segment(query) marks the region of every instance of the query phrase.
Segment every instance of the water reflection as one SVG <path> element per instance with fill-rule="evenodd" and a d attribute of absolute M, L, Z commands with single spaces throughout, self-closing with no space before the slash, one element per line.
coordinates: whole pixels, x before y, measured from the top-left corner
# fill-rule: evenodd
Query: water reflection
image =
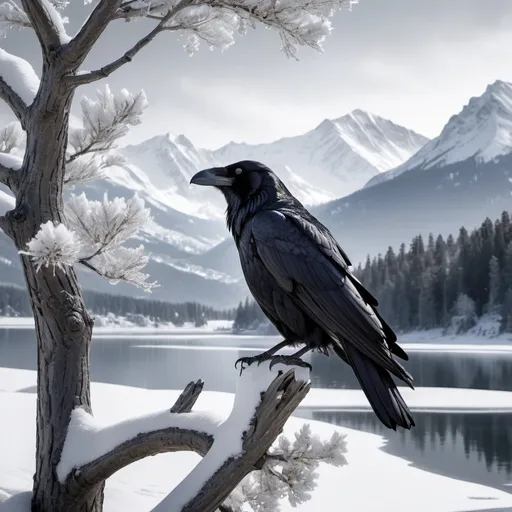
<path fill-rule="evenodd" d="M 392 432 L 384 428 L 372 413 L 303 411 L 302 416 L 379 434 L 389 439 L 384 449 L 430 471 L 492 486 L 512 493 L 512 487 L 503 485 L 512 481 L 512 414 L 414 413 L 417 426 L 411 431 Z M 256 352 L 236 349 L 238 344 L 263 349 L 269 341 L 261 337 L 245 338 L 227 335 L 219 336 L 156 336 L 109 338 L 95 337 L 91 351 L 91 370 L 93 381 L 151 388 L 183 388 L 190 380 L 202 378 L 205 382 L 205 389 L 230 392 L 234 391 L 237 374 L 233 367 L 236 358 Z M 414 376 L 416 386 L 455 387 L 503 390 L 512 391 L 512 353 L 488 354 L 462 354 L 414 352 L 406 366 Z M 36 369 L 35 335 L 32 329 L 0 330 L 0 366 L 27 369 Z M 350 368 L 339 360 L 314 354 L 311 360 L 314 369 L 311 376 L 313 387 L 346 388 L 359 388 L 357 382 Z"/>
<path fill-rule="evenodd" d="M 450 353 L 412 352 L 409 361 L 402 363 L 413 376 L 415 387 L 448 387 L 512 391 L 512 352 L 505 352 L 498 354 L 472 353 Z M 322 355 L 314 354 L 311 359 L 314 370 L 311 379 L 314 387 L 360 389 L 357 380 L 351 369 L 347 365 L 333 357 L 326 357 Z"/>
<path fill-rule="evenodd" d="M 396 432 L 385 429 L 372 413 L 350 412 L 320 412 L 305 413 L 313 419 L 381 435 L 387 439 L 387 444 L 383 449 L 387 452 L 410 461 L 416 466 L 429 471 L 463 480 L 485 484 L 512 493 L 512 487 L 506 486 L 512 479 L 512 414 L 505 413 L 497 414 L 430 413 L 414 412 L 416 427 L 409 431 L 400 429 Z"/>

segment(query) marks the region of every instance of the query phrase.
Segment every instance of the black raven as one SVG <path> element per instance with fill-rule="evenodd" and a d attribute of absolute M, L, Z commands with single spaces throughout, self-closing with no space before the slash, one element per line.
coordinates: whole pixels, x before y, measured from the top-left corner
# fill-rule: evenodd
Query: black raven
<path fill-rule="evenodd" d="M 300 360 L 300 356 L 314 349 L 327 355 L 329 349 L 352 367 L 364 392 L 380 421 L 389 428 L 394 429 L 399 426 L 409 429 L 415 425 L 411 415 L 390 374 L 399 378 L 412 388 L 412 377 L 392 356 L 407 360 L 408 356 L 398 345 L 396 335 L 377 312 L 378 302 L 352 273 L 350 260 L 326 227 L 310 214 L 290 192 L 273 171 L 259 162 L 242 161 L 227 166 L 208 169 L 198 172 L 191 180 L 192 184 L 217 187 L 223 194 L 227 203 L 227 225 L 233 236 L 239 253 L 242 269 L 250 291 L 263 311 L 284 338 L 282 342 L 259 356 L 239 359 L 241 365 L 272 359 L 271 365 L 280 362 L 311 366 Z M 281 347 L 306 344 L 292 356 L 274 356 Z"/>

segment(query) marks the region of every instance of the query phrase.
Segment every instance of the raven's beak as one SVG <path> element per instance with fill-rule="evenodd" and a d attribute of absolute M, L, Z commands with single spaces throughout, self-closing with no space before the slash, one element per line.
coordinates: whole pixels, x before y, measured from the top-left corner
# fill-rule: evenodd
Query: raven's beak
<path fill-rule="evenodd" d="M 217 167 L 200 171 L 193 176 L 189 184 L 193 184 L 205 186 L 230 186 L 234 183 L 234 178 L 228 176 L 228 170 L 224 167 Z"/>

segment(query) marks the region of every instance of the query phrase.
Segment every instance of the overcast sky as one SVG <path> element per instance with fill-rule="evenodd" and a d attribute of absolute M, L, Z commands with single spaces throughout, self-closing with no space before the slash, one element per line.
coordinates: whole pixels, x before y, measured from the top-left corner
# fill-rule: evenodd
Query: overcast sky
<path fill-rule="evenodd" d="M 299 51 L 300 61 L 288 60 L 281 51 L 278 34 L 260 27 L 241 38 L 225 52 L 211 51 L 205 46 L 192 58 L 185 53 L 175 34 L 163 33 L 131 62 L 106 80 L 113 89 L 128 88 L 132 93 L 144 88 L 150 102 L 143 124 L 133 130 L 126 141 L 133 143 L 163 132 L 185 133 L 197 146 L 216 148 L 230 141 L 265 142 L 311 130 L 325 118 L 335 119 L 356 108 L 367 110 L 431 137 L 436 136 L 451 116 L 459 111 L 471 96 L 481 95 L 487 84 L 499 79 L 512 81 L 512 0 L 361 0 L 350 12 L 341 12 L 333 19 L 334 30 L 326 41 L 323 54 L 304 48 Z M 121 55 L 151 26 L 147 21 L 130 23 L 120 21 L 112 24 L 86 63 L 88 69 L 98 67 Z M 30 32 L 24 31 L 8 37 L 1 44 L 6 50 L 30 58 L 38 72 L 39 51 Z M 81 23 L 88 10 L 83 7 L 83 0 L 72 0 L 67 12 L 72 21 L 70 31 Z M 92 90 L 81 87 L 78 96 Z"/>

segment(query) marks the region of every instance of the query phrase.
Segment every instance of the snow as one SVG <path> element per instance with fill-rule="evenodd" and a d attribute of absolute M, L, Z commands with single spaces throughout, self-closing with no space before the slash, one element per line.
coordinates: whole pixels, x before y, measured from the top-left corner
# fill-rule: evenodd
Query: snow
<path fill-rule="evenodd" d="M 30 63 L 21 58 L 11 54 L 0 48 L 0 76 L 14 91 L 24 102 L 27 106 L 31 105 L 38 91 L 40 82 L 39 79 Z"/>
<path fill-rule="evenodd" d="M 21 167 L 23 162 L 23 158 L 19 157 L 19 156 L 6 153 L 0 153 L 0 165 L 16 170 L 19 170 Z"/>
<path fill-rule="evenodd" d="M 319 468 L 319 484 L 310 501 L 295 508 L 287 502 L 282 502 L 282 512 L 314 512 L 333 509 L 331 504 L 343 502 L 343 509 L 373 512 L 377 503 L 385 503 L 396 512 L 459 512 L 465 510 L 474 510 L 478 501 L 478 510 L 512 509 L 512 495 L 497 489 L 453 479 L 424 471 L 405 460 L 384 452 L 385 441 L 381 436 L 309 420 L 314 433 L 325 439 L 337 432 L 346 435 L 348 465 L 338 468 L 322 464 Z M 35 393 L 14 391 L 19 383 L 21 389 L 36 383 L 36 372 L 0 369 L 0 410 L 9 412 L 0 423 L 0 512 L 28 512 L 30 508 L 30 493 L 34 468 L 35 433 L 34 429 Z M 121 470 L 108 480 L 105 493 L 105 512 L 144 512 L 154 508 L 194 466 L 200 457 L 187 452 L 164 454 L 139 461 Z M 104 424 L 110 424 L 125 420 L 132 414 L 147 414 L 175 401 L 180 391 L 151 390 L 104 384 L 93 383 L 91 393 L 96 418 Z M 225 416 L 234 402 L 231 394 L 205 391 L 200 396 L 195 410 L 214 409 Z M 304 424 L 304 420 L 292 417 L 283 430 L 289 438 Z M 462 396 L 466 390 L 457 390 Z M 436 492 L 424 492 L 433 488 Z M 371 492 L 367 491 L 371 481 Z"/>
<path fill-rule="evenodd" d="M 95 321 L 94 332 L 94 336 L 108 337 L 123 337 L 126 335 L 139 337 L 145 335 L 151 336 L 155 334 L 165 335 L 167 333 L 175 335 L 181 335 L 190 339 L 191 334 L 202 338 L 206 333 L 207 335 L 216 331 L 230 331 L 233 323 L 233 320 L 208 320 L 206 325 L 202 327 L 195 327 L 194 323 L 190 322 L 186 322 L 183 326 L 178 327 L 170 323 L 160 323 L 156 328 L 152 322 L 148 322 L 148 326 L 138 326 L 125 317 L 112 315 L 105 316 L 99 315 L 94 315 Z M 25 329 L 34 327 L 34 321 L 33 317 L 16 317 L 0 316 L 0 329 Z"/>
<path fill-rule="evenodd" d="M 66 266 L 73 266 L 78 260 L 78 256 L 81 246 L 79 239 L 74 232 L 69 230 L 65 225 L 60 223 L 56 225 L 52 221 L 48 221 L 42 224 L 35 237 L 28 242 L 26 250 L 19 251 L 20 254 L 29 255 L 38 272 L 41 267 L 57 267 L 65 270 Z"/>
<path fill-rule="evenodd" d="M 187 429 L 214 435 L 221 419 L 207 412 L 194 412 L 178 414 L 170 413 L 169 408 L 162 411 L 128 419 L 109 425 L 103 425 L 82 408 L 77 408 L 72 413 L 68 432 L 59 464 L 57 468 L 57 474 L 60 482 L 63 483 L 68 475 L 74 468 L 78 468 L 96 459 L 109 452 L 122 443 L 142 433 L 169 428 L 176 428 Z"/>
<path fill-rule="evenodd" d="M 309 371 L 303 368 L 295 367 L 287 367 L 281 364 L 275 365 L 270 372 L 267 363 L 260 366 L 251 365 L 238 377 L 232 411 L 226 420 L 220 425 L 215 433 L 214 442 L 209 451 L 196 467 L 182 480 L 174 490 L 172 496 L 164 500 L 155 508 L 153 512 L 180 512 L 184 506 L 199 492 L 202 487 L 226 461 L 241 454 L 243 449 L 243 433 L 249 430 L 252 417 L 256 408 L 261 401 L 261 393 L 265 391 L 277 376 L 279 371 L 284 372 L 294 369 L 295 377 L 298 381 L 309 382 Z"/>
<path fill-rule="evenodd" d="M 481 96 L 471 98 L 466 106 L 458 114 L 451 117 L 439 136 L 433 139 L 403 164 L 390 171 L 371 179 L 366 186 L 371 186 L 396 177 L 403 173 L 416 168 L 428 169 L 464 161 L 470 158 L 474 158 L 480 162 L 488 162 L 493 160 L 497 157 L 512 152 L 512 84 L 498 80 L 487 87 L 485 92 Z"/>
<path fill-rule="evenodd" d="M 67 18 L 63 18 L 58 11 L 50 1 L 51 0 L 41 0 L 42 6 L 46 11 L 50 19 L 57 31 L 59 36 L 59 40 L 61 44 L 67 44 L 71 39 L 66 32 L 64 25 L 65 22 L 67 22 Z"/>
<path fill-rule="evenodd" d="M 314 177 L 315 185 L 332 196 L 343 197 L 361 188 L 369 179 L 402 163 L 415 153 L 429 140 L 414 132 L 373 114 L 358 109 L 338 119 L 332 120 L 326 119 L 314 129 L 300 136 L 284 138 L 268 144 L 254 145 L 231 143 L 215 151 L 216 157 L 224 164 L 246 159 L 259 160 L 275 170 L 284 182 L 288 184 L 287 168 L 291 170 L 307 183 Z"/>
<path fill-rule="evenodd" d="M 452 388 L 420 387 L 413 390 L 409 388 L 399 387 L 400 392 L 411 411 L 436 412 L 449 411 L 454 412 L 499 412 L 508 413 L 512 412 L 512 392 L 504 391 Z M 344 410 L 371 410 L 368 401 L 361 390 L 313 388 L 300 405 L 299 409 Z"/>

